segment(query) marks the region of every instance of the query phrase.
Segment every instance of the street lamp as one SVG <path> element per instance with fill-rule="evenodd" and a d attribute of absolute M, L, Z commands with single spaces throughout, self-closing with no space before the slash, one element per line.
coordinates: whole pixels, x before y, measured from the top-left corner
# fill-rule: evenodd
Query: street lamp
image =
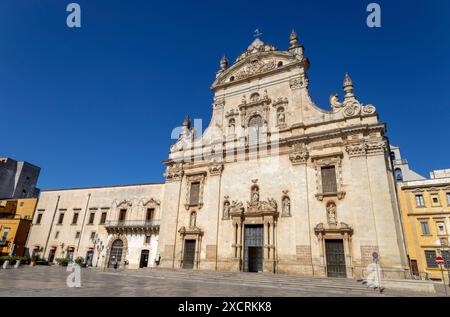
<path fill-rule="evenodd" d="M 98 267 L 98 263 L 99 261 L 100 255 L 104 248 L 103 242 L 101 240 L 98 236 L 98 234 L 95 234 L 94 238 L 92 240 L 94 244 L 94 248 L 97 252 L 97 256 L 96 267 Z"/>

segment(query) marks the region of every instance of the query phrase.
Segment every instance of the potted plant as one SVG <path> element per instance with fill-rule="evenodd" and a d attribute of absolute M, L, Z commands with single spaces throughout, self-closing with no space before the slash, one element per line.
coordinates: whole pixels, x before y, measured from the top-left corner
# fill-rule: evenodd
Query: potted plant
<path fill-rule="evenodd" d="M 34 254 L 31 258 L 31 262 L 30 264 L 33 268 L 36 264 L 36 262 L 40 260 L 40 256 L 37 252 L 37 254 Z"/>
<path fill-rule="evenodd" d="M 75 259 L 75 263 L 81 267 L 83 267 L 85 263 L 84 264 L 85 260 L 83 257 L 80 256 Z"/>
<path fill-rule="evenodd" d="M 13 256 L 9 256 L 5 257 L 5 260 L 3 264 L 3 268 L 6 269 L 10 267 L 13 263 L 15 259 Z"/>
<path fill-rule="evenodd" d="M 63 266 L 68 266 L 69 260 L 70 259 L 64 258 L 58 258 L 54 260 L 59 264 L 59 265 L 65 267 Z"/>
<path fill-rule="evenodd" d="M 2 269 L 7 269 L 9 267 L 10 261 L 10 256 L 4 256 L 3 258 L 2 256 L 3 263 L 2 267 L 4 268 Z"/>

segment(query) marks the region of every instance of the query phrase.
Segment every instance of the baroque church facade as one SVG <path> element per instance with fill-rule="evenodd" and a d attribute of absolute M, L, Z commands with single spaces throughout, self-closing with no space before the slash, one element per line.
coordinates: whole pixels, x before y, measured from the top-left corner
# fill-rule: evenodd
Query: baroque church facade
<path fill-rule="evenodd" d="M 408 268 L 399 213 L 385 124 L 379 121 L 375 106 L 362 104 L 356 97 L 352 80 L 347 73 L 344 78 L 342 99 L 336 94 L 330 95 L 331 111 L 324 110 L 315 105 L 308 92 L 309 83 L 307 74 L 310 64 L 296 33 L 291 32 L 288 50 L 282 51 L 257 39 L 231 64 L 225 56 L 220 62 L 220 69 L 211 88 L 214 93 L 213 112 L 209 126 L 201 136 L 186 117 L 178 140 L 172 147 L 166 162 L 165 183 L 126 187 L 42 192 L 28 243 L 29 249 L 42 252 L 45 257 L 58 248 L 63 252 L 68 245 L 82 256 L 88 252 L 102 267 L 113 267 L 115 263 L 128 259 L 130 267 L 142 267 L 145 250 L 145 266 L 207 270 L 288 273 L 314 276 L 351 277 L 368 276 L 367 268 L 376 252 L 385 277 L 404 278 Z M 77 211 L 89 222 L 93 216 L 92 229 L 86 229 L 84 220 L 79 225 L 58 219 L 65 213 L 73 217 Z M 71 241 L 63 244 L 54 231 L 64 232 Z"/>
<path fill-rule="evenodd" d="M 257 38 L 231 65 L 225 56 L 221 59 L 219 71 L 211 88 L 214 93 L 213 113 L 210 124 L 202 136 L 198 136 L 186 118 L 179 141 L 172 147 L 167 161 L 166 182 L 162 203 L 163 214 L 158 246 L 162 267 L 216 270 L 278 272 L 322 276 L 337 276 L 356 277 L 365 275 L 376 251 L 385 276 L 403 277 L 408 270 L 396 197 L 385 124 L 379 122 L 376 108 L 370 104 L 364 105 L 357 99 L 350 76 L 346 73 L 343 84 L 343 100 L 336 94 L 330 95 L 331 111 L 321 109 L 314 104 L 308 92 L 309 83 L 307 73 L 310 64 L 295 32 L 290 35 L 289 50 L 281 51 Z"/>

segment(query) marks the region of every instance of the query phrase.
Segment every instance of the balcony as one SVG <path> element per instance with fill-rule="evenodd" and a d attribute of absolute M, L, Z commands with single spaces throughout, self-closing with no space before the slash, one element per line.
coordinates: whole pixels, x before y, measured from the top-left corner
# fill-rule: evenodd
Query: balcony
<path fill-rule="evenodd" d="M 108 233 L 155 233 L 159 232 L 160 224 L 160 220 L 154 220 L 150 221 L 142 220 L 130 220 L 126 221 L 108 221 L 105 223 L 105 227 Z"/>

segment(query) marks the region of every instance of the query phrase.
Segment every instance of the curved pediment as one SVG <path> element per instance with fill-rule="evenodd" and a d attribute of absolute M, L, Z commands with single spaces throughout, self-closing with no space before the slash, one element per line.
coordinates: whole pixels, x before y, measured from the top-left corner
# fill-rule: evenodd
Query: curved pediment
<path fill-rule="evenodd" d="M 262 52 L 252 53 L 243 57 L 239 57 L 236 63 L 232 66 L 219 74 L 212 86 L 213 91 L 216 87 L 230 85 L 258 76 L 271 73 L 278 70 L 284 69 L 288 67 L 302 63 L 303 61 L 299 60 L 295 55 L 288 52 L 274 51 L 264 51 Z"/>

